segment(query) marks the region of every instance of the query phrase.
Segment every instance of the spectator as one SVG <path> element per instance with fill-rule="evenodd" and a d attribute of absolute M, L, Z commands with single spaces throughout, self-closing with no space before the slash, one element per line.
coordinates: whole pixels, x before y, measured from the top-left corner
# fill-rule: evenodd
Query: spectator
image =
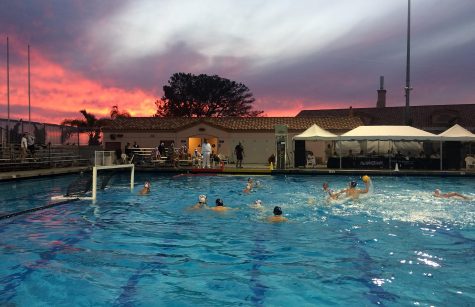
<path fill-rule="evenodd" d="M 242 162 L 244 154 L 244 150 L 243 146 L 240 141 L 236 146 L 234 151 L 236 155 L 236 168 L 242 168 Z"/>
<path fill-rule="evenodd" d="M 207 139 L 204 139 L 204 141 L 202 145 L 202 149 L 201 151 L 203 158 L 203 167 L 206 168 L 210 168 L 210 157 L 212 150 L 211 146 L 208 142 Z"/>
<path fill-rule="evenodd" d="M 20 157 L 21 161 L 25 161 L 24 160 L 27 156 L 28 152 L 28 148 L 27 137 L 26 133 L 24 133 L 21 140 L 20 153 Z"/>
<path fill-rule="evenodd" d="M 130 147 L 131 145 L 128 141 L 125 146 L 125 154 L 129 157 L 131 156 L 131 152 Z"/>
<path fill-rule="evenodd" d="M 162 155 L 165 155 L 165 145 L 162 141 L 158 147 L 160 154 L 160 155 L 164 156 Z"/>
<path fill-rule="evenodd" d="M 275 159 L 276 161 L 275 154 L 272 154 L 268 159 L 269 166 L 272 162 L 273 165 L 275 165 Z"/>
<path fill-rule="evenodd" d="M 30 151 L 31 156 L 34 156 L 35 152 L 35 137 L 31 134 L 28 133 L 27 136 L 27 142 L 29 153 Z"/>

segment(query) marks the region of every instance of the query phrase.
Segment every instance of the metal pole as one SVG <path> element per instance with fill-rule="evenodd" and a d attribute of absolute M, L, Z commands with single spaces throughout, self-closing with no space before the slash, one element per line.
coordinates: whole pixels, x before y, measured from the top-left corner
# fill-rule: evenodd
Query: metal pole
<path fill-rule="evenodd" d="M 131 166 L 131 170 L 130 185 L 131 191 L 133 191 L 134 185 L 134 180 L 135 166 L 133 165 Z"/>
<path fill-rule="evenodd" d="M 92 199 L 95 200 L 97 195 L 97 168 L 95 165 L 93 168 L 93 174 L 92 191 Z"/>
<path fill-rule="evenodd" d="M 443 157 L 442 159 L 443 151 L 443 144 L 441 140 L 440 143 L 440 169 L 442 172 L 443 168 Z"/>
<path fill-rule="evenodd" d="M 10 141 L 10 93 L 9 88 L 10 90 L 9 83 L 10 85 L 9 74 L 9 39 L 7 36 L 7 142 L 9 145 Z"/>
<path fill-rule="evenodd" d="M 408 7 L 407 28 L 407 46 L 406 67 L 406 77 L 405 94 L 406 102 L 404 116 L 404 123 L 405 125 L 409 125 L 411 121 L 410 118 L 410 92 L 412 89 L 410 85 L 410 0 L 408 0 Z"/>
<path fill-rule="evenodd" d="M 28 43 L 28 120 L 30 126 L 31 124 L 31 105 L 30 84 L 30 46 Z"/>
<path fill-rule="evenodd" d="M 341 155 L 342 147 L 342 143 L 340 139 L 338 140 L 339 142 L 339 160 L 340 164 L 339 162 L 340 169 L 342 169 L 342 153 Z"/>

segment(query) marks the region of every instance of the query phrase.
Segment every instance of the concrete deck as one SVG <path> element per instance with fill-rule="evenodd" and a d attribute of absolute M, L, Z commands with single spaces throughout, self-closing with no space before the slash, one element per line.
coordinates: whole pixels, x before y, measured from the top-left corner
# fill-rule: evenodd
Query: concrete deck
<path fill-rule="evenodd" d="M 270 170 L 268 165 L 261 164 L 246 164 L 241 168 L 237 168 L 233 165 L 228 165 L 222 170 L 218 168 L 210 169 L 195 169 L 187 167 L 175 168 L 153 167 L 144 167 L 136 166 L 136 171 L 141 172 L 147 172 L 185 174 L 227 174 L 231 175 L 248 174 L 286 174 L 291 175 L 295 174 L 300 175 L 362 175 L 367 174 L 373 176 L 439 176 L 444 177 L 448 176 L 469 177 L 475 177 L 475 169 L 465 170 L 433 171 L 435 170 L 399 170 L 401 171 L 374 169 L 338 169 L 316 168 L 295 168 L 283 170 Z M 77 173 L 87 171 L 91 171 L 92 167 L 66 167 L 64 168 L 36 169 L 20 171 L 0 172 L 0 181 L 18 180 L 32 178 Z"/>

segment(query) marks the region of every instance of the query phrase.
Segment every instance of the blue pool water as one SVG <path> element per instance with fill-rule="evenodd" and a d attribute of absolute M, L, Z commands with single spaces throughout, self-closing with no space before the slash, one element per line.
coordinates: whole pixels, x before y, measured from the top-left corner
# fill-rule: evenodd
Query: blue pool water
<path fill-rule="evenodd" d="M 137 186 L 131 193 L 126 174 L 113 176 L 108 189 L 99 192 L 97 202 L 78 201 L 0 221 L 1 250 L 0 261 L 0 305 L 37 306 L 65 305 L 72 306 L 310 306 L 366 306 L 371 305 L 394 306 L 416 305 L 421 306 L 469 306 L 475 304 L 475 201 L 436 199 L 431 196 L 431 190 L 456 191 L 475 197 L 474 180 L 465 178 L 373 177 L 374 192 L 364 199 L 335 204 L 326 202 L 320 185 L 327 180 L 333 188 L 343 188 L 352 177 L 336 176 L 255 176 L 263 185 L 248 195 L 243 193 L 247 176 L 170 176 L 143 174 L 136 175 Z M 0 185 L 0 211 L 4 214 L 50 203 L 51 196 L 62 194 L 76 176 L 66 176 L 6 183 Z M 215 198 L 223 198 L 226 205 L 238 209 L 227 213 L 218 213 L 207 210 L 189 211 L 188 207 L 196 203 L 198 194 L 207 194 L 211 206 Z M 276 205 L 281 206 L 289 222 L 269 225 L 265 219 Z M 138 196 L 141 185 L 147 178 L 152 181 L 152 193 L 147 196 Z M 262 200 L 265 209 L 261 211 L 249 207 L 257 199 Z"/>

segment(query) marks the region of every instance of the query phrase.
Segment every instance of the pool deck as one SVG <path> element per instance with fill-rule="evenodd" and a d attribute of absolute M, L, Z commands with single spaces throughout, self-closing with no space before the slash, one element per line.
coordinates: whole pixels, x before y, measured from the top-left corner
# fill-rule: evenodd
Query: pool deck
<path fill-rule="evenodd" d="M 392 170 L 372 169 L 338 169 L 316 168 L 294 168 L 282 170 L 271 170 L 268 165 L 258 164 L 246 164 L 241 168 L 237 168 L 233 165 L 229 165 L 222 169 L 218 168 L 206 169 L 199 169 L 187 167 L 177 168 L 151 167 L 145 167 L 137 166 L 135 170 L 143 172 L 167 173 L 201 175 L 217 175 L 221 174 L 238 175 L 269 175 L 273 174 L 302 175 L 362 175 L 367 174 L 373 176 L 429 176 L 450 177 L 454 176 L 459 177 L 475 177 L 475 169 L 465 170 L 467 169 L 442 171 L 434 170 L 402 170 L 396 171 Z M 67 167 L 63 168 L 35 169 L 30 170 L 18 171 L 0 172 L 0 181 L 7 181 L 48 176 L 52 176 L 77 173 L 90 171 L 92 167 Z"/>

